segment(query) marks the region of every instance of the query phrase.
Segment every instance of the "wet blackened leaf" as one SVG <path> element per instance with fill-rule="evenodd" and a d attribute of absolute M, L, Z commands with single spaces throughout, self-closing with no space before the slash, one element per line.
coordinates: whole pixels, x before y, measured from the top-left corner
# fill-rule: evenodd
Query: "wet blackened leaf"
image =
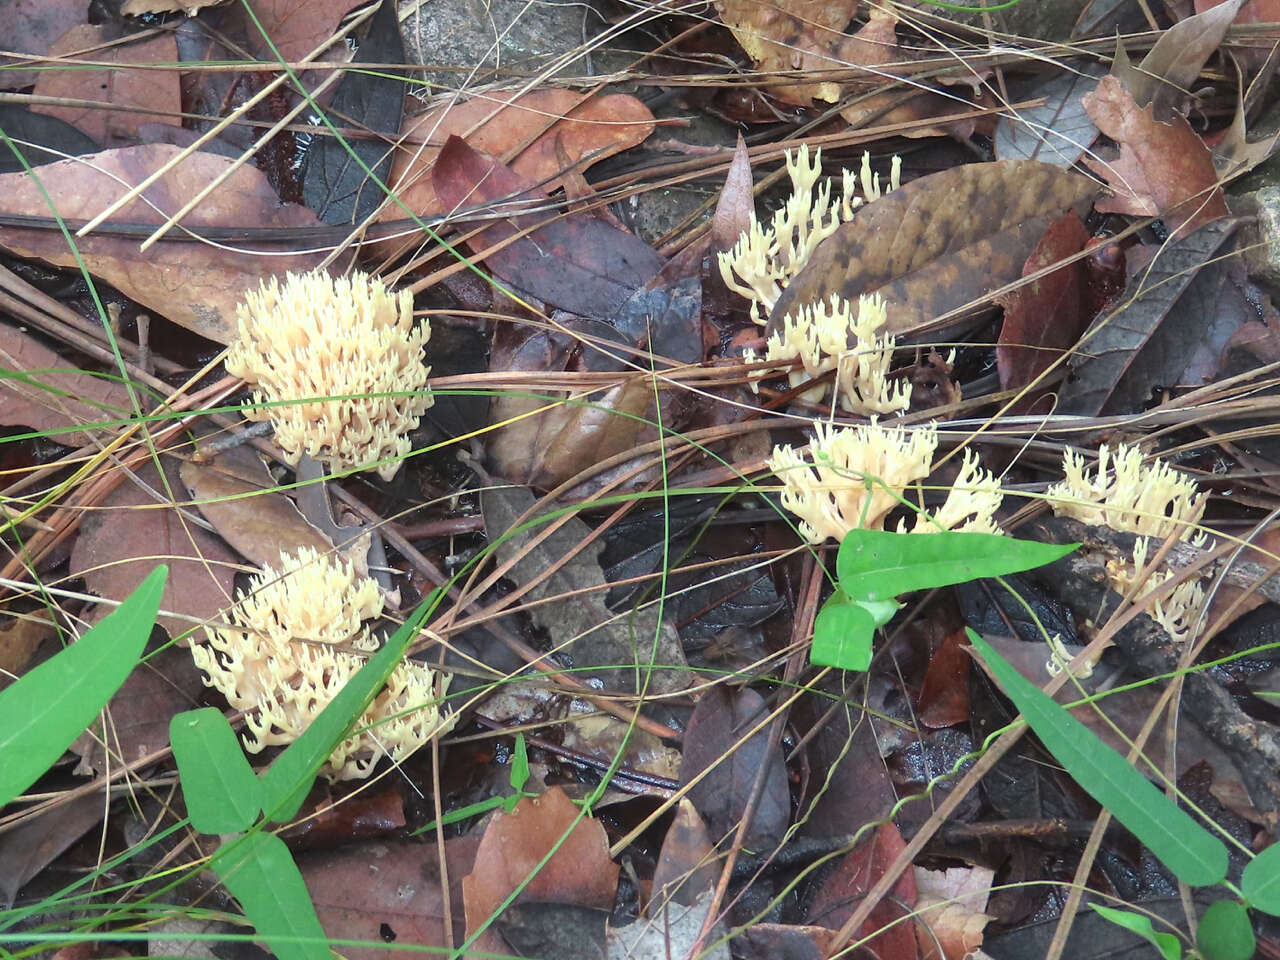
<path fill-rule="evenodd" d="M 1024 90 L 1011 92 L 1011 99 L 1022 100 L 1044 97 L 1044 105 L 1017 111 L 1017 119 L 1000 118 L 996 133 L 996 152 L 999 160 L 1018 159 L 1043 161 L 1065 169 L 1071 166 L 1092 143 L 1099 132 L 1083 107 L 1082 96 L 1094 89 L 1103 69 L 1090 63 L 1079 70 L 1067 70 Z"/>
<path fill-rule="evenodd" d="M 921 178 L 868 205 L 819 246 L 806 267 L 784 291 L 771 315 L 769 329 L 775 329 L 787 313 L 836 293 L 854 302 L 863 293 L 880 293 L 889 301 L 888 324 L 897 333 L 917 331 L 936 317 L 972 302 L 983 302 L 994 290 L 1020 277 L 1024 262 L 1050 222 L 1071 208 L 1083 213 L 1095 192 L 1091 180 L 1033 160 L 965 165 Z"/>
<path fill-rule="evenodd" d="M 492 272 L 522 292 L 579 315 L 603 319 L 615 316 L 635 291 L 659 273 L 664 259 L 639 239 L 594 216 L 578 213 L 560 217 L 552 213 L 528 213 L 536 206 L 545 206 L 548 198 L 510 168 L 477 151 L 459 137 L 449 137 L 432 171 L 435 194 L 453 209 L 478 210 L 490 204 L 493 212 L 509 214 L 505 219 L 493 221 L 469 243 L 478 252 L 514 237 L 518 232 L 535 227 L 530 234 L 483 255 Z"/>
<path fill-rule="evenodd" d="M 718 838 L 735 833 L 762 768 L 765 782 L 755 814 L 743 842 L 751 850 L 775 842 L 786 828 L 790 813 L 790 797 L 785 764 L 779 748 L 769 749 L 769 727 L 768 723 L 743 743 L 737 742 L 758 725 L 765 715 L 764 699 L 748 688 L 732 690 L 716 686 L 707 691 L 696 705 L 685 736 L 685 752 L 679 775 L 682 787 L 706 772 L 687 794 L 707 823 L 712 836 Z"/>
<path fill-rule="evenodd" d="M 14 143 L 31 167 L 62 159 L 66 155 L 77 156 L 95 152 L 100 148 L 97 143 L 64 120 L 30 111 L 15 104 L 0 104 L 0 127 Z M 9 173 L 23 170 L 22 163 L 6 145 L 0 149 L 0 173 Z M 50 148 L 43 151 L 40 147 Z"/>
<path fill-rule="evenodd" d="M 1133 411 L 1145 405 L 1154 386 L 1176 384 L 1194 354 L 1202 332 L 1216 314 L 1218 294 L 1227 279 L 1227 269 L 1222 257 L 1239 221 L 1219 220 L 1200 228 L 1185 239 L 1162 246 L 1153 263 L 1134 272 L 1116 310 L 1099 316 L 1081 341 L 1073 368 L 1076 378 L 1062 389 L 1061 412 L 1087 416 Z"/>
<path fill-rule="evenodd" d="M 1084 315 L 1084 288 L 1086 276 L 1083 260 L 1075 260 L 1001 298 L 1005 313 L 996 351 L 997 368 L 1002 389 L 1018 389 L 1031 383 L 1069 348 L 1086 328 L 1090 317 Z M 1088 234 L 1079 218 L 1073 211 L 1050 226 L 1024 265 L 1023 275 L 1030 275 L 1077 254 L 1088 241 Z"/>
<path fill-rule="evenodd" d="M 348 140 L 345 145 L 332 135 L 318 135 L 311 148 L 303 184 L 304 203 L 325 223 L 360 223 L 374 212 L 385 198 L 382 190 L 365 171 L 366 166 L 384 184 L 391 167 L 390 147 L 379 137 Z M 403 115 L 403 82 L 394 70 L 384 68 L 374 72 L 348 70 L 339 83 L 327 113 L 336 128 L 358 125 L 392 139 L 398 133 Z M 358 57 L 362 62 L 392 64 L 405 62 L 405 54 L 394 0 L 381 0 L 379 9 L 370 20 L 367 34 L 359 46 Z"/>

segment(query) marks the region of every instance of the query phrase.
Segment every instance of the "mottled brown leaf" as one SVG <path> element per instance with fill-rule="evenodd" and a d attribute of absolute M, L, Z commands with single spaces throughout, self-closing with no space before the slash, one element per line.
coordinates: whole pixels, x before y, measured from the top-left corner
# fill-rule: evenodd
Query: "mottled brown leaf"
<path fill-rule="evenodd" d="M 739 744 L 765 717 L 764 700 L 750 688 L 731 690 L 718 686 L 706 691 L 695 707 L 684 740 L 685 751 L 680 773 L 681 786 L 693 783 L 687 795 L 707 823 L 711 835 L 717 841 L 737 830 L 759 773 L 764 770 L 764 788 L 743 844 L 752 850 L 779 840 L 790 819 L 790 799 L 786 768 L 779 747 L 770 750 L 768 724 Z"/>
<path fill-rule="evenodd" d="M 1034 161 L 1002 161 L 962 166 L 920 178 L 866 206 L 817 248 L 808 264 L 783 293 L 770 317 L 769 330 L 775 329 L 787 313 L 836 293 L 855 302 L 860 294 L 878 292 L 887 299 L 889 326 L 899 334 L 920 330 L 933 319 L 969 303 L 987 301 L 993 291 L 1021 276 L 1022 266 L 1049 223 L 1069 209 L 1084 212 L 1095 190 L 1089 179 Z"/>
<path fill-rule="evenodd" d="M 896 826 L 889 823 L 880 825 L 874 833 L 842 858 L 836 870 L 822 883 L 809 907 L 807 922 L 838 930 L 847 921 L 866 893 L 884 874 L 887 867 L 906 846 Z M 890 896 L 878 903 L 860 929 L 859 937 L 871 937 L 866 945 L 875 956 L 903 960 L 913 960 L 918 955 L 912 924 L 901 922 L 917 899 L 913 873 L 908 869 L 897 881 Z"/>
<path fill-rule="evenodd" d="M 182 479 L 201 513 L 213 526 L 219 535 L 255 565 L 279 567 L 281 553 L 296 554 L 304 546 L 324 555 L 334 549 L 331 540 L 304 518 L 292 500 L 285 494 L 268 489 L 275 484 L 258 454 L 249 447 L 236 447 L 222 453 L 210 463 L 183 462 L 180 469 Z M 246 469 L 237 469 L 238 463 L 250 468 L 256 463 L 261 474 L 253 478 Z"/>
<path fill-rule="evenodd" d="M 93 101 L 107 106 L 99 107 L 33 104 L 32 110 L 64 120 L 106 148 L 136 142 L 140 124 L 159 122 L 181 127 L 181 106 L 178 70 L 131 69 L 131 65 L 174 63 L 178 60 L 177 45 L 172 34 L 164 33 L 124 43 L 109 43 L 116 38 L 109 28 L 85 24 L 73 27 L 56 41 L 49 54 L 63 58 L 56 69 L 45 69 L 36 75 L 35 95 Z M 89 68 L 76 65 L 79 60 L 112 65 Z"/>
<path fill-rule="evenodd" d="M 295 858 L 327 937 L 356 939 L 378 944 L 414 945 L 448 950 L 456 946 L 447 938 L 439 859 L 435 846 L 397 839 L 349 844 L 334 850 L 301 852 Z M 469 835 L 448 839 L 445 844 L 455 935 L 461 943 L 461 877 L 470 869 L 478 841 Z M 343 947 L 341 953 L 352 960 L 381 960 L 394 952 L 381 946 Z"/>
<path fill-rule="evenodd" d="M 451 209 L 477 210 L 491 204 L 491 213 L 507 214 L 505 219 L 490 221 L 483 231 L 468 242 L 478 252 L 515 236 L 518 232 L 535 227 L 532 232 L 500 249 L 484 253 L 484 260 L 493 273 L 524 293 L 582 316 L 606 319 L 617 313 L 638 288 L 658 274 L 664 259 L 641 240 L 592 215 L 581 213 L 558 216 L 553 212 L 526 212 L 548 204 L 545 194 L 507 166 L 471 148 L 458 136 L 448 138 L 432 170 L 434 192 Z"/>
<path fill-rule="evenodd" d="M 15 326 L 0 325 L 0 426 L 23 426 L 42 431 L 53 431 L 99 421 L 115 421 L 129 418 L 133 409 L 127 389 L 119 380 L 75 370 L 66 360 Z M 78 447 L 89 442 L 87 433 L 78 430 L 53 435 L 57 442 Z"/>
<path fill-rule="evenodd" d="M 1098 210 L 1141 216 L 1160 216 L 1179 238 L 1202 225 L 1229 214 L 1210 150 L 1180 114 L 1173 115 L 1167 123 L 1155 120 L 1151 106 L 1140 108 L 1132 96 L 1114 76 L 1106 76 L 1084 100 L 1086 110 L 1102 132 L 1120 144 L 1119 155 L 1113 159 L 1086 158 L 1085 165 L 1106 180 L 1113 196 L 1098 201 Z"/>
<path fill-rule="evenodd" d="M 290 254 L 287 244 L 237 243 L 233 247 L 168 239 L 139 254 L 139 239 L 94 233 L 76 242 L 89 270 L 152 311 L 214 341 L 226 344 L 235 336 L 235 311 L 244 293 L 273 272 L 307 271 L 319 264 L 323 254 Z M 74 221 L 91 219 L 133 186 L 178 156 L 180 147 L 155 144 L 112 150 L 42 166 L 36 172 L 61 216 Z M 282 205 L 262 174 L 251 166 L 241 166 L 181 222 L 188 227 L 316 227 L 319 221 L 301 206 Z M 182 160 L 114 217 L 119 222 L 158 225 L 234 162 L 229 158 L 197 151 Z M 15 255 L 41 258 L 57 266 L 74 268 L 77 264 L 60 231 L 29 228 L 7 228 L 0 233 L 0 245 Z M 36 184 L 27 173 L 0 174 L 0 210 L 7 214 L 49 217 L 50 212 Z"/>
<path fill-rule="evenodd" d="M 170 499 L 154 465 L 148 464 L 137 472 L 137 478 L 148 490 L 128 478 L 118 485 L 98 509 L 87 514 L 69 561 L 72 575 L 84 577 L 89 589 L 101 596 L 122 602 L 159 563 L 168 563 L 170 571 L 160 605 L 162 610 L 200 619 L 214 619 L 231 603 L 235 573 L 242 568 L 239 557 L 221 539 L 207 532 Z M 194 628 L 192 622 L 162 614 L 157 620 L 174 638 Z M 165 458 L 168 488 L 181 496 L 182 486 L 176 464 Z"/>
<path fill-rule="evenodd" d="M 500 91 L 437 108 L 407 121 L 393 160 L 391 181 L 402 201 L 421 218 L 442 213 L 448 208 L 436 196 L 430 171 L 449 136 L 457 135 L 473 148 L 496 158 L 520 149 L 509 165 L 515 173 L 549 193 L 563 186 L 564 164 L 558 152 L 581 174 L 585 167 L 636 145 L 646 139 L 654 129 L 654 116 L 637 98 L 624 94 L 589 96 L 565 89 L 538 89 L 518 95 L 515 91 Z M 405 213 L 393 203 L 382 212 L 382 219 L 402 219 Z"/>
<path fill-rule="evenodd" d="M 1218 312 L 1220 291 L 1227 280 L 1227 263 L 1220 259 L 1239 222 L 1220 219 L 1201 228 L 1182 240 L 1161 246 L 1150 265 L 1131 266 L 1129 282 L 1115 309 L 1099 315 L 1081 339 L 1072 363 L 1074 378 L 1062 388 L 1060 412 L 1089 416 L 1107 413 L 1134 412 L 1147 404 L 1155 387 L 1176 385 Z"/>
<path fill-rule="evenodd" d="M 558 786 L 538 798 L 522 798 L 511 813 L 498 812 L 486 828 L 475 857 L 474 870 L 462 880 L 468 937 L 479 929 L 518 886 L 533 872 L 534 876 L 519 894 L 517 902 L 540 901 L 611 910 L 616 896 L 619 867 L 610 860 L 606 833 L 599 821 L 588 816 L 578 820 L 579 810 Z M 492 929 L 473 945 L 476 950 L 504 950 L 500 940 Z M 546 864 L 534 870 L 558 842 L 559 846 Z"/>
<path fill-rule="evenodd" d="M 996 351 L 997 368 L 1002 389 L 1019 389 L 1031 383 L 1076 342 L 1091 318 L 1085 314 L 1084 286 L 1087 278 L 1083 260 L 1075 260 L 1032 282 L 1019 287 L 1000 299 L 1005 313 Z M 1073 211 L 1049 227 L 1024 265 L 1023 275 L 1028 276 L 1073 256 L 1083 249 L 1089 238 L 1082 222 Z"/>

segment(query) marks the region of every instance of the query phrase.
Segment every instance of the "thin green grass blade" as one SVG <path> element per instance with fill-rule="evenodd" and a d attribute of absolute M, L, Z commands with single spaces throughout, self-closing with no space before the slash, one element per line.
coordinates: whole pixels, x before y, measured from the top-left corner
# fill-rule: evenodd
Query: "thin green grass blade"
<path fill-rule="evenodd" d="M 168 567 L 161 565 L 117 608 L 77 641 L 0 692 L 0 808 L 19 795 L 49 769 L 65 750 L 85 730 L 137 665 L 155 621 L 168 573 Z"/>
<path fill-rule="evenodd" d="M 1247 910 L 1242 904 L 1232 900 L 1223 900 L 1211 904 L 1201 919 L 1196 934 L 1197 947 L 1206 960 L 1250 960 L 1254 957 L 1257 944 Z"/>
<path fill-rule="evenodd" d="M 1024 677 L 972 630 L 968 630 L 968 637 L 1002 687 L 1047 748 L 1075 780 L 1150 850 L 1179 879 L 1195 887 L 1220 883 L 1226 876 L 1229 854 L 1224 844 L 1160 791 L 1113 749 L 1106 745 L 1072 715 Z"/>
<path fill-rule="evenodd" d="M 1244 868 L 1241 885 L 1242 892 L 1250 905 L 1259 910 L 1274 916 L 1280 916 L 1280 843 L 1274 843 L 1252 859 Z"/>
<path fill-rule="evenodd" d="M 1183 952 L 1181 942 L 1178 937 L 1172 934 L 1155 931 L 1151 919 L 1147 916 L 1091 903 L 1090 907 L 1105 919 L 1143 938 L 1153 945 L 1166 960 L 1182 960 Z"/>
<path fill-rule="evenodd" d="M 1015 539 L 994 534 L 945 532 L 923 535 L 901 534 L 885 531 L 855 529 L 850 531 L 842 542 L 837 557 L 837 572 L 840 586 L 853 600 L 887 600 L 905 593 L 1029 570 L 1054 561 L 1072 552 L 1078 545 L 1058 545 Z"/>
<path fill-rule="evenodd" d="M 246 759 L 232 728 L 220 711 L 212 707 L 176 714 L 170 722 L 170 742 L 181 778 L 181 784 L 190 822 L 200 832 L 210 834 L 234 833 L 246 830 L 254 823 L 260 810 L 263 792 L 262 784 Z"/>
<path fill-rule="evenodd" d="M 434 605 L 434 593 L 414 613 L 350 680 L 300 737 L 283 752 L 262 776 L 263 791 L 262 806 L 269 820 L 286 821 L 297 813 L 317 771 L 368 706 L 400 660 Z"/>
<path fill-rule="evenodd" d="M 331 954 L 307 888 L 287 846 L 275 834 L 259 832 L 228 841 L 211 859 L 210 866 L 241 905 L 247 917 L 280 960 L 330 960 Z"/>

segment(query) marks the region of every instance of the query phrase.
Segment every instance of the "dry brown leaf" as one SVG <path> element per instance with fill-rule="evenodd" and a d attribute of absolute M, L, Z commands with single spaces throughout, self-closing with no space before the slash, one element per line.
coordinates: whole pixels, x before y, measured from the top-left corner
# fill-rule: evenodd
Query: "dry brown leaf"
<path fill-rule="evenodd" d="M 771 316 L 769 330 L 775 329 L 785 315 L 803 305 L 827 299 L 833 292 L 855 302 L 860 294 L 879 292 L 888 302 L 888 323 L 894 333 L 909 333 L 964 304 L 985 302 L 995 290 L 1020 277 L 1025 261 L 1051 221 L 1072 208 L 1084 212 L 1095 191 L 1091 180 L 1041 162 L 1013 160 L 962 166 L 920 178 L 867 205 L 817 248 L 808 264 L 782 294 Z"/>
<path fill-rule="evenodd" d="M 444 213 L 448 207 L 436 197 L 429 172 L 450 134 L 461 136 L 475 149 L 500 158 L 532 140 L 509 164 L 515 172 L 549 192 L 565 185 L 562 175 L 568 162 L 578 174 L 586 166 L 639 144 L 653 132 L 655 124 L 651 111 L 635 97 L 623 94 L 588 97 L 570 90 L 543 89 L 517 96 L 514 91 L 504 91 L 441 107 L 408 121 L 393 161 L 391 180 L 403 202 L 421 218 Z M 398 206 L 387 205 L 382 218 L 394 220 L 405 216 Z"/>
<path fill-rule="evenodd" d="M 72 369 L 66 360 L 14 326 L 0 325 L 0 426 L 26 426 L 38 431 L 53 431 L 95 422 L 125 419 L 132 415 L 132 405 L 127 389 L 120 381 Z M 73 431 L 54 435 L 53 440 L 72 446 L 90 443 L 87 432 Z"/>
<path fill-rule="evenodd" d="M 14 677 L 20 675 L 41 644 L 56 634 L 53 625 L 35 615 L 6 617 L 0 624 L 0 689 L 5 688 Z"/>
<path fill-rule="evenodd" d="M 178 62 L 177 43 L 172 34 L 165 33 L 142 40 L 106 45 L 114 39 L 114 31 L 104 27 L 85 24 L 73 27 L 55 42 L 48 55 L 63 58 L 56 69 L 45 69 L 36 76 L 35 95 L 94 101 L 104 106 L 97 107 L 33 105 L 33 111 L 54 116 L 74 126 L 104 147 L 113 147 L 139 140 L 139 125 L 158 122 L 180 127 L 181 100 L 178 70 L 130 69 L 134 65 Z M 78 60 L 106 63 L 113 66 L 90 68 L 75 66 Z"/>
<path fill-rule="evenodd" d="M 1087 113 L 1102 132 L 1120 144 L 1119 156 L 1106 162 L 1085 158 L 1086 167 L 1105 179 L 1114 196 L 1098 201 L 1097 210 L 1141 216 L 1161 216 L 1178 239 L 1206 223 L 1229 215 L 1211 152 L 1182 115 L 1174 113 L 1167 124 L 1156 120 L 1151 106 L 1140 108 L 1118 78 L 1108 75 L 1083 100 Z"/>
<path fill-rule="evenodd" d="M 669 899 L 682 906 L 691 906 L 704 894 L 713 890 L 718 874 L 716 867 L 714 850 L 703 819 L 689 799 L 681 798 L 676 814 L 664 839 L 652 884 L 652 903 L 661 906 Z"/>
<path fill-rule="evenodd" d="M 984 913 L 994 875 L 992 870 L 982 867 L 960 867 L 937 871 L 915 867 L 917 926 L 916 932 L 921 960 L 964 960 L 983 944 L 983 928 L 991 918 Z"/>
<path fill-rule="evenodd" d="M 297 554 L 304 546 L 325 555 L 334 549 L 332 541 L 305 519 L 289 496 L 269 489 L 275 485 L 261 458 L 251 448 L 237 447 L 222 453 L 207 465 L 184 461 L 180 469 L 181 477 L 201 513 L 224 540 L 257 566 L 279 566 L 281 553 Z M 256 476 L 244 467 L 252 468 L 255 461 L 261 472 Z"/>
<path fill-rule="evenodd" d="M 163 610 L 201 619 L 215 619 L 231 602 L 235 572 L 243 568 L 238 557 L 224 542 L 197 525 L 167 499 L 165 487 L 153 463 L 138 470 L 138 479 L 159 495 L 160 499 L 127 478 L 102 503 L 101 508 L 87 515 L 71 555 L 71 574 L 84 577 L 90 590 L 106 598 L 123 602 L 159 562 L 168 563 L 170 571 L 160 605 Z M 162 614 L 157 622 L 175 637 L 194 628 L 188 620 Z M 164 458 L 169 489 L 179 492 L 182 488 L 176 464 Z"/>
<path fill-rule="evenodd" d="M 230 2 L 230 0 L 126 0 L 120 7 L 120 12 L 123 16 L 136 17 L 152 14 L 182 12 L 194 17 L 198 11 L 207 7 L 217 6 Z"/>
<path fill-rule="evenodd" d="M 877 50 L 863 51 L 873 57 L 868 61 L 849 58 L 843 48 L 850 37 L 843 32 L 857 12 L 858 0 L 790 0 L 784 5 L 768 0 L 717 0 L 716 7 L 723 21 L 762 73 L 830 71 L 852 64 L 885 62 Z M 785 102 L 807 107 L 815 99 L 833 103 L 841 97 L 841 84 L 833 79 L 815 82 L 783 82 L 770 85 L 768 91 Z M 897 19 L 888 14 L 890 23 Z"/>
<path fill-rule="evenodd" d="M 139 254 L 139 239 L 94 233 L 76 242 L 89 271 L 156 313 L 218 343 L 229 343 L 235 334 L 235 311 L 245 290 L 256 287 L 265 275 L 313 269 L 324 254 L 291 254 L 289 244 L 212 244 L 168 239 Z M 110 150 L 42 166 L 35 171 L 61 217 L 74 221 L 89 220 L 153 172 L 175 159 L 183 151 L 173 145 L 155 144 Z M 306 228 L 320 226 L 313 213 L 298 205 L 282 204 L 262 174 L 253 167 L 241 166 L 181 222 L 187 227 Z M 186 157 L 114 216 L 116 222 L 158 225 L 234 162 L 228 158 L 198 151 Z M 60 267 L 76 267 L 76 261 L 59 231 L 33 228 L 6 228 L 0 235 L 0 244 L 15 255 L 40 258 Z M 32 177 L 25 172 L 0 175 L 0 210 L 7 214 L 49 216 L 49 209 Z"/>
<path fill-rule="evenodd" d="M 477 852 L 473 871 L 462 880 L 468 936 L 474 934 L 525 879 L 534 874 L 515 902 L 551 902 L 611 911 L 615 900 L 619 867 L 610 860 L 606 833 L 598 820 L 587 816 L 578 821 L 579 810 L 558 786 L 535 799 L 522 798 L 511 813 L 498 812 L 488 824 Z M 505 952 L 506 948 L 498 934 L 490 928 L 473 946 L 476 951 Z M 535 869 L 572 826 L 571 831 L 545 865 Z"/>

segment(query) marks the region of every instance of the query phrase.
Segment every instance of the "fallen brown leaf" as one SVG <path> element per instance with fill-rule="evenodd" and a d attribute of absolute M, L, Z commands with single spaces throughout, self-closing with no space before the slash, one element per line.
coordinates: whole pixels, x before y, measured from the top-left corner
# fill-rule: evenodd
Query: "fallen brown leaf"
<path fill-rule="evenodd" d="M 535 799 L 522 798 L 511 813 L 498 812 L 488 824 L 477 851 L 473 871 L 462 880 L 468 937 L 481 928 L 513 891 L 532 875 L 515 902 L 548 902 L 611 910 L 615 901 L 619 867 L 610 860 L 606 835 L 600 822 L 590 817 L 579 818 L 579 810 L 558 786 Z M 490 928 L 474 945 L 475 950 L 505 951 L 500 937 Z M 558 847 L 545 864 L 538 866 L 557 843 Z"/>
<path fill-rule="evenodd" d="M 1085 166 L 1106 180 L 1113 197 L 1100 199 L 1097 210 L 1140 216 L 1161 216 L 1177 238 L 1184 237 L 1200 226 L 1229 214 L 1210 150 L 1180 114 L 1173 114 L 1168 122 L 1156 121 L 1151 105 L 1141 108 L 1117 78 L 1108 74 L 1083 100 L 1087 112 L 1101 131 L 1121 145 L 1118 156 L 1105 162 L 1086 157 Z"/>
<path fill-rule="evenodd" d="M 89 271 L 154 312 L 218 343 L 229 343 L 235 336 L 235 311 L 245 290 L 256 287 L 265 275 L 313 269 L 324 254 L 291 254 L 289 244 L 212 244 L 166 239 L 145 253 L 138 253 L 139 239 L 94 233 L 76 242 Z M 183 151 L 173 145 L 157 144 L 115 149 L 42 166 L 35 171 L 59 215 L 70 220 L 88 220 Z M 282 205 L 262 174 L 250 166 L 241 166 L 181 222 L 188 228 L 211 227 L 304 228 L 320 225 L 312 213 L 299 205 Z M 117 222 L 158 225 L 234 162 L 228 158 L 202 151 L 187 156 L 115 216 Z M 59 267 L 74 267 L 78 264 L 58 229 L 7 228 L 0 235 L 0 245 L 15 255 L 40 258 Z M 49 217 L 50 211 L 36 183 L 26 172 L 0 175 L 0 209 L 7 214 Z"/>
<path fill-rule="evenodd" d="M 704 821 L 687 797 L 681 799 L 672 823 L 665 836 L 652 882 L 652 902 L 660 904 L 670 899 L 683 906 L 691 906 L 704 894 L 712 890 L 718 876 L 713 849 Z"/>
<path fill-rule="evenodd" d="M 86 22 L 88 7 L 82 0 L 9 0 L 4 7 L 5 22 L 4 49 L 15 54 L 44 55 L 58 37 L 75 26 Z M 0 89 L 15 89 L 30 86 L 38 75 L 34 69 L 0 70 Z M 0 58 L 0 65 L 13 62 L 10 57 L 4 56 Z"/>
<path fill-rule="evenodd" d="M 915 867 L 917 932 L 921 960 L 964 960 L 983 944 L 983 928 L 991 918 L 984 913 L 994 875 L 993 871 L 984 867 L 960 867 L 937 871 Z"/>
<path fill-rule="evenodd" d="M 44 641 L 57 635 L 53 625 L 34 616 L 10 616 L 0 623 L 0 690 L 7 686 L 15 676 L 19 676 Z"/>
<path fill-rule="evenodd" d="M 129 480 L 120 483 L 99 507 L 84 519 L 69 562 L 72 575 L 84 577 L 89 590 L 111 600 L 124 601 L 159 562 L 168 563 L 170 571 L 160 605 L 162 610 L 200 619 L 213 619 L 231 603 L 235 573 L 242 568 L 239 557 L 224 542 L 198 526 L 168 499 L 166 488 L 153 464 L 146 464 L 136 476 L 150 491 Z M 162 614 L 157 620 L 174 638 L 194 628 L 188 620 Z M 169 490 L 182 490 L 176 464 L 164 457 Z"/>
<path fill-rule="evenodd" d="M 33 111 L 56 117 L 72 125 L 104 147 L 116 147 L 137 141 L 141 124 L 160 122 L 181 127 L 181 101 L 178 70 L 131 69 L 135 66 L 178 62 L 177 44 L 172 34 L 164 33 L 141 40 L 112 44 L 115 32 L 106 27 L 83 24 L 71 28 L 54 43 L 48 56 L 61 58 L 56 70 L 46 68 L 36 75 L 35 95 L 93 101 L 103 106 L 65 106 L 33 104 Z M 112 65 L 90 68 L 76 65 L 81 60 Z"/>
<path fill-rule="evenodd" d="M 772 333 L 787 313 L 836 293 L 854 302 L 860 294 L 880 293 L 888 301 L 888 326 L 899 335 L 921 329 L 938 317 L 963 306 L 986 301 L 995 290 L 1019 277 L 1026 259 L 1051 221 L 1069 209 L 1086 210 L 1095 190 L 1091 180 L 1044 163 L 1013 160 L 962 166 L 920 178 L 865 206 L 819 246 L 804 269 L 785 290 L 772 312 L 768 329 Z"/>
<path fill-rule="evenodd" d="M 15 326 L 0 325 L 0 426 L 26 426 L 39 431 L 57 431 L 95 422 L 128 419 L 133 411 L 128 391 L 120 381 L 72 369 L 64 358 Z M 53 434 L 52 440 L 72 446 L 90 443 L 88 432 L 75 431 Z"/>

